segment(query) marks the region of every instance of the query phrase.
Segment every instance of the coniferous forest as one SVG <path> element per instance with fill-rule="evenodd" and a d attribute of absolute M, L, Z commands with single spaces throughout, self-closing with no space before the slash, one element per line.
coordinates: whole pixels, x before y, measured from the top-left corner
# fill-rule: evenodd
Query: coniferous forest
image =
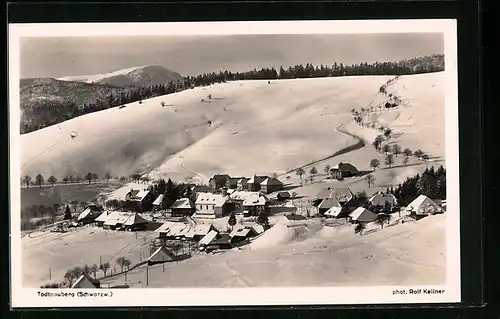
<path fill-rule="evenodd" d="M 256 69 L 246 72 L 236 72 L 224 71 L 184 77 L 182 81 L 171 82 L 165 85 L 157 85 L 146 87 L 127 86 L 123 87 L 75 82 L 70 82 L 51 79 L 21 79 L 21 134 L 31 132 L 52 125 L 86 114 L 158 96 L 170 94 L 197 87 L 230 81 L 247 80 L 268 80 L 349 76 L 372 75 L 408 75 L 444 71 L 444 55 L 432 55 L 396 62 L 381 62 L 346 65 L 341 63 L 330 65 L 313 65 L 309 63 L 305 65 L 297 65 L 279 69 L 271 68 Z"/>

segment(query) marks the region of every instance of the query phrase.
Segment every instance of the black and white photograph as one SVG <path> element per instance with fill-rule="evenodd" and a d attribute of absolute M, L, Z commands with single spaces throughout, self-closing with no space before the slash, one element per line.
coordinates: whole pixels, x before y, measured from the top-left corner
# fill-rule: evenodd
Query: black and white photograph
<path fill-rule="evenodd" d="M 341 21 L 177 23 L 67 24 L 9 25 L 9 75 L 12 303 L 23 307 L 241 305 L 427 303 L 460 301 L 460 256 L 456 26 L 454 20 Z"/>

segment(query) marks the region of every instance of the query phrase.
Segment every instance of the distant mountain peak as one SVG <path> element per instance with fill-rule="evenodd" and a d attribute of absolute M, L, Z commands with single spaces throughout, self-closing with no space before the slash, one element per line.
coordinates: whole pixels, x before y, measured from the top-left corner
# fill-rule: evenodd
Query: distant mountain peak
<path fill-rule="evenodd" d="M 62 77 L 57 80 L 72 81 L 101 84 L 106 84 L 116 86 L 126 86 L 130 85 L 135 86 L 146 86 L 163 84 L 167 84 L 173 81 L 182 80 L 182 76 L 178 73 L 170 70 L 160 65 L 155 64 L 136 66 L 107 73 L 91 75 L 73 76 Z"/>

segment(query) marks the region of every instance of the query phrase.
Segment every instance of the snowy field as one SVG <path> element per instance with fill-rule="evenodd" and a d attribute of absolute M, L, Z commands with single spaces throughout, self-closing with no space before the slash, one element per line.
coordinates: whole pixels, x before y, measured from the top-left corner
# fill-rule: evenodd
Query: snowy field
<path fill-rule="evenodd" d="M 439 215 L 413 222 L 386 227 L 382 230 L 378 227 L 362 236 L 354 234 L 352 225 L 333 227 L 322 226 L 314 223 L 297 230 L 278 224 L 244 250 L 234 250 L 213 255 L 196 255 L 192 258 L 178 263 L 167 263 L 164 271 L 162 265 L 149 267 L 148 276 L 148 287 L 265 287 L 300 286 L 347 286 L 444 284 L 446 277 L 445 215 Z M 127 274 L 127 281 L 123 275 L 103 282 L 103 286 L 128 283 L 131 287 L 146 287 L 146 269 L 142 267 L 134 270 Z"/>

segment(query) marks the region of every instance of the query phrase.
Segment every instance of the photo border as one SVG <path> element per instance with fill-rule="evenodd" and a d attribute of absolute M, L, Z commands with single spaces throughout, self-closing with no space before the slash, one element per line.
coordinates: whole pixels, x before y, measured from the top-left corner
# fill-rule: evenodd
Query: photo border
<path fill-rule="evenodd" d="M 477 124 L 477 122 L 471 121 L 469 120 L 476 120 L 479 118 L 475 117 L 470 118 L 470 113 L 468 113 L 466 117 L 464 117 L 468 119 L 468 122 L 465 123 L 470 123 L 469 128 L 474 125 L 472 123 Z M 477 138 L 477 127 L 475 127 L 471 130 L 475 133 L 469 135 L 469 140 L 473 140 L 476 136 Z M 464 179 L 462 174 L 464 170 L 462 165 L 461 170 L 461 180 L 463 181 Z M 481 182 L 480 176 L 478 175 L 476 175 L 475 180 Z M 475 92 L 478 90 L 474 91 L 475 89 L 475 87 L 473 85 L 472 89 L 469 85 L 469 93 L 471 90 Z M 476 255 L 477 257 L 479 253 L 479 257 L 480 257 L 482 250 L 480 249 L 476 251 L 478 252 L 477 253 Z M 467 220 L 471 221 L 475 220 L 474 224 L 477 225 L 477 219 L 472 219 L 470 218 Z M 467 174 L 467 171 L 465 172 L 466 176 L 472 175 L 471 174 L 471 170 L 469 170 L 469 174 Z M 469 72 L 471 68 L 476 68 L 477 70 L 477 66 L 473 65 L 469 68 Z M 462 111 L 463 109 L 461 106 L 460 108 L 460 114 L 464 115 Z M 462 285 L 464 282 L 464 275 L 462 272 Z M 464 153 L 461 153 L 460 157 L 461 156 L 460 160 L 463 164 L 462 155 Z M 48 18 L 50 21 L 51 16 L 50 14 L 44 18 Z M 477 49 L 473 47 L 468 51 L 474 50 L 477 51 Z M 462 210 L 463 208 L 463 197 L 461 200 Z M 465 144 L 463 143 L 462 142 L 462 136 L 460 137 L 461 139 L 460 144 L 463 145 Z M 459 73 L 462 74 L 462 70 L 460 66 L 459 71 Z M 462 264 L 464 261 L 464 256 L 462 253 Z M 461 218 L 462 216 L 462 223 L 464 220 L 464 216 L 462 213 Z M 462 183 L 461 188 L 463 193 L 464 188 Z M 460 123 L 461 127 L 463 124 L 462 120 Z M 479 95 L 475 95 L 476 101 L 477 101 L 477 96 Z M 465 158 L 470 159 L 470 155 Z M 459 43 L 460 41 L 460 32 L 459 34 Z M 462 100 L 460 97 L 460 105 Z M 472 282 L 474 280 L 469 280 L 469 282 Z M 472 96 L 474 95 L 473 93 L 469 95 Z M 475 143 L 477 143 L 477 140 L 474 140 Z M 459 79 L 463 79 L 460 77 L 459 75 Z M 475 164 L 478 164 L 476 160 Z M 466 206 L 469 207 L 471 207 L 471 205 Z M 477 209 L 477 206 L 473 207 Z M 482 295 L 481 292 L 479 295 L 483 296 Z M 460 82 L 459 84 L 459 89 L 460 87 Z M 448 158 L 447 160 L 447 165 L 448 163 Z M 461 118 L 464 118 L 462 115 Z M 470 191 L 470 189 L 466 190 L 469 191 Z M 476 205 L 477 205 L 477 201 L 476 200 Z M 467 145 L 468 147 L 471 145 Z M 482 272 L 480 275 L 482 276 Z M 477 192 L 475 192 L 476 194 L 477 195 Z M 463 242 L 462 240 L 462 244 L 463 245 Z M 469 163 L 471 162 L 469 161 L 468 161 Z M 482 246 L 479 247 L 481 248 Z M 477 279 L 476 282 L 477 284 Z M 463 292 L 462 295 L 463 297 Z M 477 292 L 476 295 L 477 297 Z M 463 82 L 462 80 L 461 82 Z M 472 82 L 474 82 L 473 80 Z M 470 194 L 469 192 L 468 194 Z M 475 197 L 477 198 L 479 197 Z M 462 246 L 462 248 L 464 247 Z M 248 289 L 247 287 L 246 289 Z M 300 289 L 302 289 L 301 287 Z M 149 288 L 148 290 L 150 290 Z M 478 300 L 477 298 L 476 300 Z M 462 86 L 463 88 L 463 85 Z M 470 102 L 470 99 L 469 100 Z M 461 128 L 462 130 L 462 127 Z M 477 235 L 477 232 L 476 233 Z M 480 232 L 479 233 L 480 235 Z M 462 251 L 463 253 L 463 250 Z M 476 268 L 477 270 L 477 267 Z"/>

